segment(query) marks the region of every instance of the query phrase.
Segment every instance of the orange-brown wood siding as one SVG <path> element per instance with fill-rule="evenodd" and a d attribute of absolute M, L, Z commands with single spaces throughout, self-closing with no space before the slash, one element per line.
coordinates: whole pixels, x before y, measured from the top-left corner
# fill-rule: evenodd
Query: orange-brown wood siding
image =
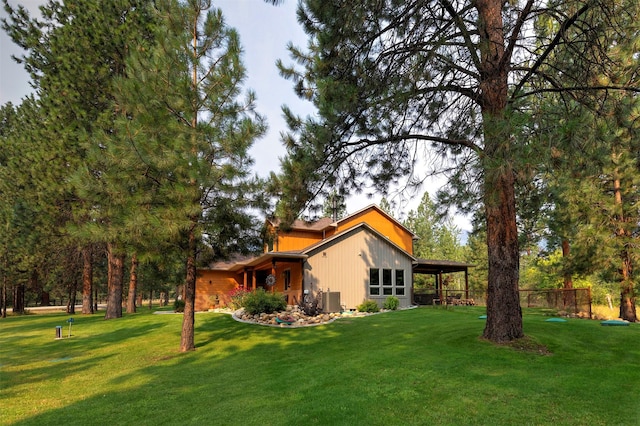
<path fill-rule="evenodd" d="M 276 283 L 274 286 L 274 291 L 284 294 L 287 299 L 287 303 L 290 304 L 295 305 L 299 303 L 302 292 L 302 280 L 303 276 L 302 271 L 302 264 L 299 260 L 295 262 L 277 262 L 275 274 L 276 278 Z M 285 270 L 290 270 L 291 281 L 289 289 L 285 291 L 284 287 L 285 285 Z"/>
<path fill-rule="evenodd" d="M 274 251 L 287 251 L 302 250 L 322 240 L 322 233 L 293 230 L 294 231 L 287 232 L 279 231 L 278 234 L 277 242 L 274 247 Z"/>
<path fill-rule="evenodd" d="M 347 229 L 364 222 L 388 238 L 397 245 L 410 254 L 413 254 L 413 245 L 412 234 L 402 227 L 395 223 L 375 209 L 368 209 L 339 223 L 336 233 L 342 232 Z"/>
<path fill-rule="evenodd" d="M 224 307 L 230 302 L 229 293 L 241 284 L 243 276 L 233 272 L 205 270 L 198 270 L 198 275 L 196 280 L 195 311 L 202 311 L 210 309 L 212 307 Z"/>

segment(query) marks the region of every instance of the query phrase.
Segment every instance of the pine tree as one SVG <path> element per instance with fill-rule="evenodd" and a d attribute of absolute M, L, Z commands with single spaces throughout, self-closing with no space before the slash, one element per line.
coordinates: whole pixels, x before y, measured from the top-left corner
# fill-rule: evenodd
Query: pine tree
<path fill-rule="evenodd" d="M 265 128 L 262 118 L 253 112 L 254 95 L 249 92 L 244 100 L 240 99 L 245 70 L 240 60 L 241 51 L 237 34 L 225 24 L 221 13 L 207 1 L 191 1 L 187 3 L 156 1 L 160 23 L 155 46 L 142 46 L 130 55 L 127 76 L 118 80 L 116 101 L 122 112 L 116 120 L 113 134 L 91 154 L 101 160 L 103 171 L 99 180 L 118 230 L 126 230 L 126 243 L 143 249 L 137 254 L 154 254 L 149 245 L 165 241 L 181 247 L 186 265 L 184 293 L 185 306 L 180 350 L 194 350 L 194 302 L 197 258 L 204 243 L 216 259 L 237 251 L 247 251 L 259 246 L 250 208 L 260 208 L 259 181 L 250 175 L 251 159 L 246 154 L 254 139 L 264 134 Z"/>
<path fill-rule="evenodd" d="M 610 91 L 603 97 L 596 92 L 588 91 L 571 98 L 558 94 L 541 99 L 535 123 L 536 131 L 543 142 L 540 147 L 551 147 L 536 157 L 547 159 L 540 168 L 546 191 L 554 202 L 547 210 L 547 222 L 552 233 L 548 242 L 562 249 L 564 262 L 563 273 L 565 287 L 571 286 L 571 275 L 597 273 L 606 280 L 616 276 L 621 288 L 620 316 L 633 321 L 637 319 L 635 311 L 634 269 L 635 255 L 638 193 L 637 188 L 638 153 L 637 97 L 618 91 Z M 606 67 L 590 67 L 582 76 L 587 86 L 598 87 L 606 86 L 623 87 L 637 84 L 636 78 L 638 66 L 637 47 L 637 31 L 633 16 L 638 3 L 620 4 L 625 10 L 615 15 L 602 14 L 603 25 L 600 34 L 600 59 L 606 63 Z M 564 70 L 576 66 L 575 54 L 555 55 L 556 70 Z M 566 84 L 564 71 L 555 73 L 554 80 L 559 84 Z M 546 31 L 554 27 L 543 21 L 538 31 Z"/>
<path fill-rule="evenodd" d="M 630 2 L 622 7 L 609 2 L 560 1 L 543 8 L 532 2 L 485 0 L 469 4 L 444 1 L 368 1 L 355 3 L 306 0 L 299 9 L 299 18 L 310 38 L 308 51 L 289 49 L 301 68 L 282 68 L 283 74 L 294 81 L 297 93 L 317 106 L 318 116 L 302 120 L 286 110 L 291 133 L 286 139 L 288 156 L 282 163 L 289 203 L 294 212 L 329 185 L 344 185 L 358 191 L 371 180 L 380 190 L 408 175 L 415 182 L 433 171 L 415 168 L 422 148 L 440 156 L 452 184 L 450 200 L 462 202 L 462 211 L 477 211 L 485 219 L 489 265 L 488 274 L 487 321 L 483 336 L 496 342 L 513 340 L 523 336 L 518 290 L 519 248 L 516 202 L 519 180 L 531 175 L 519 172 L 526 167 L 531 146 L 521 133 L 531 99 L 560 91 L 571 97 L 585 90 L 606 89 L 637 91 L 636 80 L 595 86 L 583 84 L 585 73 L 606 67 L 608 54 L 600 43 L 602 20 L 619 15 L 634 17 L 636 5 Z M 571 57 L 574 62 L 562 70 L 569 80 L 555 81 L 556 57 Z M 533 32 L 531 27 L 545 15 L 556 23 L 548 33 Z M 608 20 L 607 24 L 624 27 L 628 22 Z M 553 55 L 564 50 L 567 55 Z"/>
<path fill-rule="evenodd" d="M 48 155 L 52 158 L 38 162 L 41 167 L 48 167 L 44 184 L 57 194 L 46 202 L 56 206 L 60 213 L 59 221 L 52 225 L 64 236 L 68 244 L 76 245 L 80 251 L 93 242 L 108 242 L 110 261 L 109 303 L 106 318 L 120 317 L 121 291 L 116 288 L 121 285 L 122 254 L 117 241 L 99 232 L 95 226 L 101 218 L 101 213 L 96 215 L 97 205 L 92 197 L 83 197 L 84 183 L 69 177 L 83 167 L 97 174 L 101 171 L 86 156 L 92 145 L 110 131 L 117 108 L 113 103 L 112 80 L 125 72 L 125 61 L 131 47 L 139 44 L 150 35 L 150 7 L 154 3 L 149 0 L 82 1 L 78 0 L 58 1 L 54 0 L 41 7 L 42 19 L 32 19 L 23 7 L 13 8 L 3 0 L 9 19 L 3 21 L 3 27 L 16 43 L 28 51 L 20 60 L 30 74 L 37 97 L 37 108 L 43 124 L 40 140 L 48 145 Z M 82 290 L 90 292 L 91 284 L 85 283 Z M 89 295 L 85 294 L 83 300 L 89 302 Z M 83 306 L 83 312 L 87 312 L 87 306 Z"/>

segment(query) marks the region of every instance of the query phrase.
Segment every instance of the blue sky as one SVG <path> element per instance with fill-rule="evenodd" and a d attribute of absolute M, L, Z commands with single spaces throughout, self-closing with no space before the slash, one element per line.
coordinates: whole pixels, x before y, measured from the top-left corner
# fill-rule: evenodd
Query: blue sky
<path fill-rule="evenodd" d="M 275 65 L 276 59 L 282 59 L 286 65 L 292 62 L 286 47 L 289 42 L 301 47 L 307 47 L 307 38 L 296 19 L 297 0 L 286 0 L 277 7 L 260 0 L 216 0 L 213 5 L 220 8 L 228 24 L 238 31 L 244 52 L 243 60 L 248 72 L 248 76 L 245 87 L 253 90 L 257 97 L 257 111 L 268 119 L 269 130 L 265 137 L 257 141 L 252 149 L 251 154 L 255 161 L 255 171 L 261 176 L 266 176 L 272 171 L 279 171 L 279 158 L 286 154 L 279 137 L 286 129 L 281 110 L 282 105 L 286 104 L 295 112 L 304 116 L 314 113 L 311 105 L 298 99 L 293 92 L 292 83 L 280 76 Z M 0 30 L 0 105 L 10 101 L 16 104 L 30 91 L 28 76 L 21 67 L 11 59 L 11 55 L 19 55 L 21 50 Z M 380 202 L 381 196 L 377 195 L 372 198 L 361 196 L 350 197 L 347 201 L 347 212 L 352 213 L 370 204 Z M 422 197 L 421 193 L 410 197 L 397 214 L 402 217 L 411 209 L 416 209 Z M 44 0 L 9 0 L 12 5 L 22 4 L 35 14 L 39 4 L 43 4 Z M 456 216 L 456 224 L 466 229 L 471 229 L 467 220 Z M 428 188 L 430 193 L 434 193 L 438 186 L 431 181 Z M 4 11 L 0 9 L 0 15 L 5 16 Z"/>

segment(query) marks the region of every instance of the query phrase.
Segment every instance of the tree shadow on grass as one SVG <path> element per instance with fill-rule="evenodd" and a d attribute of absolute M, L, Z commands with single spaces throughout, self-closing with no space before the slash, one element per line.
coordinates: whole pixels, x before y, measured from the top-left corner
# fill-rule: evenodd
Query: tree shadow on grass
<path fill-rule="evenodd" d="M 30 386 L 45 382 L 51 380 L 61 381 L 68 377 L 85 372 L 91 367 L 103 362 L 108 363 L 112 355 L 108 355 L 89 358 L 79 358 L 69 354 L 69 352 L 65 352 L 66 355 L 56 358 L 52 358 L 47 360 L 35 361 L 26 366 L 22 365 L 18 371 L 13 371 L 5 366 L 3 370 L 4 377 L 2 385 L 2 393 L 3 398 L 7 398 L 16 396 L 24 398 L 29 398 L 29 394 L 16 395 L 12 388 Z"/>
<path fill-rule="evenodd" d="M 550 416 L 567 415 L 548 395 L 548 388 L 567 398 L 573 390 L 566 390 L 568 378 L 585 376 L 592 366 L 579 364 L 585 355 L 576 355 L 570 363 L 558 357 L 537 357 L 494 346 L 478 339 L 484 325 L 473 311 L 462 315 L 438 311 L 414 310 L 335 322 L 324 326 L 295 329 L 275 328 L 239 323 L 224 314 L 196 315 L 196 351 L 178 354 L 180 321 L 163 322 L 163 330 L 171 330 L 171 345 L 154 352 L 155 358 L 125 372 L 113 374 L 111 370 L 119 368 L 114 353 L 95 361 L 110 371 L 106 380 L 97 379 L 95 388 L 78 390 L 81 394 L 67 397 L 62 405 L 20 420 L 14 424 L 94 424 L 108 421 L 110 425 L 134 424 L 301 424 L 304 417 L 308 423 L 341 424 L 367 424 L 392 419 L 399 424 L 434 423 L 446 417 L 452 424 L 465 422 L 464 416 L 472 412 L 477 416 L 500 415 L 497 419 L 543 424 L 550 423 L 552 417 L 535 417 L 535 413 L 549 411 Z M 579 420 L 589 415 L 595 424 L 605 424 L 605 410 L 590 398 L 589 407 Z M 150 355 L 135 345 L 130 345 L 125 358 Z M 153 338 L 140 340 L 144 345 L 155 345 L 167 336 L 150 333 Z M 512 399 L 530 407 L 530 412 L 524 413 L 511 408 Z M 82 374 L 82 370 L 69 367 L 69 374 Z M 570 329 L 560 329 L 556 333 L 571 334 Z M 464 397 L 465 408 L 455 399 Z M 598 328 L 592 332 L 598 337 L 603 332 Z M 106 339 L 117 339 L 117 335 L 106 335 Z M 537 328 L 548 330 L 541 323 Z"/>

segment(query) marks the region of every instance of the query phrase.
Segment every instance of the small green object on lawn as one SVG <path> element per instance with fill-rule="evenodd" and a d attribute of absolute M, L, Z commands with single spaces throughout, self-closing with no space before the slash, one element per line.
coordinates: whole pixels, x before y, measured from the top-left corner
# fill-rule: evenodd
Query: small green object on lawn
<path fill-rule="evenodd" d="M 70 339 L 71 335 L 71 327 L 74 322 L 74 318 L 72 317 L 70 317 L 67 321 L 69 325 L 69 331 L 68 336 Z"/>
<path fill-rule="evenodd" d="M 629 326 L 630 323 L 626 321 L 620 320 L 605 320 L 607 321 L 602 321 L 601 324 L 603 326 Z"/>
<path fill-rule="evenodd" d="M 482 315 L 477 318 L 479 319 L 487 319 L 487 315 Z"/>
<path fill-rule="evenodd" d="M 567 320 L 566 319 L 554 317 L 554 318 L 547 319 L 546 322 L 555 322 L 560 323 L 567 322 Z"/>

